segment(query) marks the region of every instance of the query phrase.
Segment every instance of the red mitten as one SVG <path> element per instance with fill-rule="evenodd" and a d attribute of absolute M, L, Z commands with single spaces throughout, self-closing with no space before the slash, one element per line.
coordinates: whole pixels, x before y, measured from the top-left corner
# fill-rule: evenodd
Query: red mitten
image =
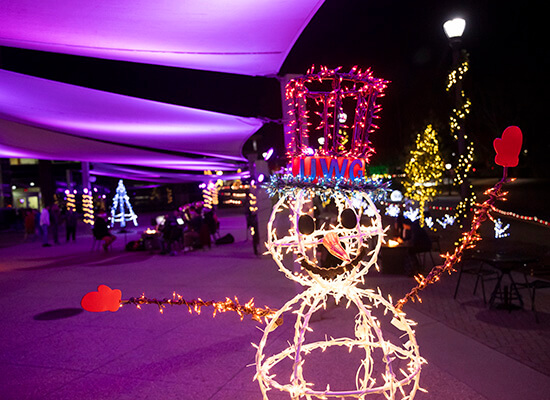
<path fill-rule="evenodd" d="M 116 289 L 114 290 L 105 285 L 98 286 L 98 291 L 88 293 L 81 299 L 81 305 L 84 310 L 92 312 L 100 312 L 109 311 L 114 312 L 119 309 L 121 297 L 121 290 Z"/>
<path fill-rule="evenodd" d="M 513 167 L 517 166 L 519 159 L 519 155 L 522 144 L 522 133 L 519 127 L 515 126 L 510 126 L 505 129 L 502 135 L 502 138 L 496 138 L 493 143 L 496 152 L 495 163 L 504 167 Z"/>

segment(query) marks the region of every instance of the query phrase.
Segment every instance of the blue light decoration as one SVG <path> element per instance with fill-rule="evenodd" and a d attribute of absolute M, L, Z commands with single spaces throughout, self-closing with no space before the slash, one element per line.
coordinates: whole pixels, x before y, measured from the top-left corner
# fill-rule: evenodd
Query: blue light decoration
<path fill-rule="evenodd" d="M 434 225 L 433 219 L 430 215 L 429 217 L 425 217 L 425 219 L 424 221 L 426 226 L 431 230 Z"/>
<path fill-rule="evenodd" d="M 115 222 L 119 222 L 121 228 L 126 228 L 126 221 L 132 221 L 136 227 L 137 225 L 137 216 L 134 212 L 129 200 L 126 189 L 123 183 L 123 179 L 119 179 L 118 185 L 116 189 L 116 193 L 113 199 L 113 203 L 111 209 L 111 227 L 114 227 Z"/>
<path fill-rule="evenodd" d="M 409 209 L 403 212 L 403 215 L 412 222 L 416 221 L 417 220 L 420 218 L 420 211 L 417 207 L 416 209 Z"/>
<path fill-rule="evenodd" d="M 456 216 L 452 216 L 447 214 L 446 213 L 442 219 L 436 219 L 436 220 L 442 227 L 444 229 L 448 226 L 452 226 L 454 223 L 456 219 Z"/>
<path fill-rule="evenodd" d="M 510 232 L 507 232 L 510 226 L 510 224 L 506 224 L 505 227 L 500 219 L 501 218 L 498 218 L 494 220 L 494 230 L 495 238 L 497 239 L 504 238 L 510 236 Z"/>

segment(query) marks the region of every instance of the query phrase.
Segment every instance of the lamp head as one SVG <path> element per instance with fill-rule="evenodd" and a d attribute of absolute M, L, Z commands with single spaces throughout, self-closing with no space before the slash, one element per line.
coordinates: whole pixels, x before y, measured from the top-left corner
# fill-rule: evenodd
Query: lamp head
<path fill-rule="evenodd" d="M 446 21 L 443 26 L 445 33 L 449 39 L 460 39 L 464 31 L 466 23 L 465 19 L 459 18 L 454 18 L 454 19 Z"/>

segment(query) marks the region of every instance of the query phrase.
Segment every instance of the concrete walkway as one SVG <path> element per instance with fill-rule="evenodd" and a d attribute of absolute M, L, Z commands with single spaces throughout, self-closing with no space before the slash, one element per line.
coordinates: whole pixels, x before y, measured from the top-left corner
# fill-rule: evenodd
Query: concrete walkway
<path fill-rule="evenodd" d="M 140 310 L 128 305 L 115 313 L 90 313 L 81 311 L 79 303 L 82 296 L 102 283 L 122 290 L 124 298 L 145 294 L 149 297 L 170 297 L 174 290 L 187 299 L 223 300 L 227 296 L 247 300 L 254 297 L 256 305 L 278 308 L 295 295 L 298 288 L 281 274 L 269 257 L 254 257 L 251 242 L 244 242 L 244 216 L 221 218 L 222 233 L 232 232 L 237 243 L 170 257 L 123 250 L 125 237 L 119 237 L 110 253 L 90 252 L 92 240 L 88 232 L 80 233 L 76 242 L 44 248 L 38 243 L 14 244 L 0 249 L 0 399 L 133 399 L 262 399 L 257 382 L 253 382 L 255 349 L 250 345 L 259 341 L 262 334 L 257 323 L 246 318 L 241 322 L 236 314 L 226 313 L 213 318 L 206 308 L 201 316 L 191 315 L 184 308 L 173 307 L 160 314 L 155 306 L 145 306 Z M 417 337 L 423 357 L 428 361 L 421 374 L 421 385 L 429 393 L 418 393 L 415 399 L 480 400 L 550 399 L 550 354 L 550 319 L 544 304 L 540 324 L 535 324 L 533 315 L 527 311 L 505 312 L 487 309 L 479 297 L 473 296 L 467 281 L 457 302 L 452 297 L 456 276 L 446 276 L 441 283 L 425 291 L 423 304 L 406 305 L 404 311 L 418 323 Z M 410 278 L 373 273 L 368 276 L 368 286 L 379 287 L 396 300 L 414 284 Z M 321 369 L 306 375 L 314 383 L 319 376 L 335 377 L 336 383 L 355 378 L 355 369 L 339 358 L 325 360 Z M 352 323 L 354 315 L 332 304 L 311 326 L 316 332 Z M 290 315 L 283 325 L 269 335 L 275 345 L 292 340 L 294 327 Z M 288 399 L 286 395 L 273 392 L 269 399 Z M 533 364 L 529 361 L 536 353 L 540 359 Z M 137 230 L 125 240 L 138 237 Z"/>

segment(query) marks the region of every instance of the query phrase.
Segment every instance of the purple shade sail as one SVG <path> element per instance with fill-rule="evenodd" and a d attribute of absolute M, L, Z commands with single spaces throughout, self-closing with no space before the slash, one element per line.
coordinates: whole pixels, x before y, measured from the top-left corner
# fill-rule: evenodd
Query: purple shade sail
<path fill-rule="evenodd" d="M 233 161 L 216 158 L 192 158 L 158 152 L 153 148 L 149 150 L 113 143 L 108 143 L 66 134 L 0 119 L 0 157 L 35 158 L 53 160 L 68 160 L 127 164 L 183 170 L 194 170 L 201 171 L 206 169 L 231 170 L 238 168 L 237 164 Z"/>
<path fill-rule="evenodd" d="M 92 57 L 249 75 L 268 75 L 277 73 L 296 40 L 321 5 L 324 0 L 242 0 L 238 1 L 218 0 L 119 0 L 115 1 L 53 0 L 0 0 L 0 45 Z"/>
<path fill-rule="evenodd" d="M 234 160 L 244 161 L 241 151 L 245 141 L 264 124 L 258 119 L 240 117 L 168 104 L 105 92 L 52 81 L 7 71 L 0 69 L 0 119 L 57 132 L 65 133 L 72 136 L 178 152 L 192 153 Z M 70 158 L 64 157 L 64 146 L 56 146 L 57 152 L 55 159 L 74 159 L 79 155 L 71 151 Z M 19 129 L 12 131 L 7 129 L 2 132 L 2 136 L 20 135 Z"/>

